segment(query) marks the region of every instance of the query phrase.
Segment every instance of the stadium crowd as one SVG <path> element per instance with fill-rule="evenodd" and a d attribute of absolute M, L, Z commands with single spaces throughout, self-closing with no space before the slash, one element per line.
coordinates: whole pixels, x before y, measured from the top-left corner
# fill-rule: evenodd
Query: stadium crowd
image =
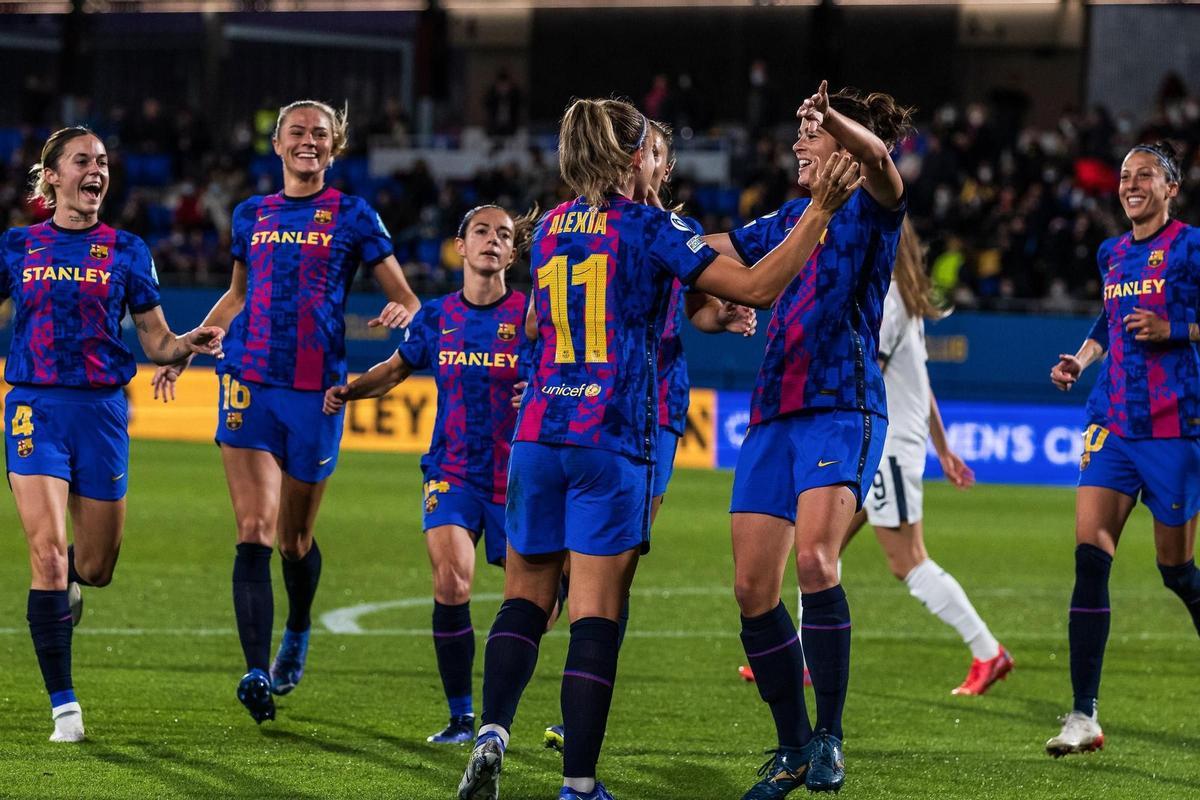
<path fill-rule="evenodd" d="M 1023 126 L 1020 101 L 1000 94 L 992 102 L 945 106 L 918 115 L 919 131 L 902 146 L 896 160 L 909 188 L 910 218 L 926 242 L 933 281 L 958 307 L 1091 314 L 1098 306 L 1097 245 L 1120 230 L 1123 220 L 1115 193 L 1119 158 L 1135 142 L 1171 138 L 1184 151 L 1185 181 L 1175 209 L 1178 219 L 1200 223 L 1200 99 L 1176 79 L 1167 79 L 1144 120 L 1115 117 L 1103 108 L 1064 110 L 1052 128 Z M 144 238 L 152 247 L 160 274 L 168 285 L 215 286 L 228 282 L 231 210 L 252 193 L 274 191 L 279 167 L 259 118 L 274 120 L 271 108 L 222 133 L 188 107 L 170 109 L 148 97 L 135 112 L 118 107 L 101 117 L 82 102 L 75 116 L 115 143 L 107 214 L 113 223 Z M 352 117 L 351 152 L 334 170 L 333 183 L 372 200 L 397 243 L 397 255 L 413 288 L 421 294 L 439 294 L 460 283 L 461 263 L 453 248 L 454 229 L 465 210 L 481 202 L 496 202 L 510 208 L 551 207 L 566 198 L 553 156 L 530 137 L 530 167 L 499 162 L 468 181 L 439 181 L 422 161 L 382 179 L 367 174 L 367 141 L 407 142 L 408 122 L 399 104 L 388 104 L 369 119 Z M 729 186 L 697 185 L 681 170 L 673 185 L 674 198 L 709 231 L 727 230 L 778 206 L 796 192 L 789 124 L 747 128 L 710 127 L 709 136 L 722 138 L 732 154 Z M 48 210 L 27 197 L 25 174 L 45 133 L 31 125 L 0 131 L 0 211 L 9 227 L 48 217 Z M 687 104 L 658 97 L 664 89 L 655 82 L 647 96 L 666 119 L 690 133 L 695 115 Z M 488 124 L 489 130 L 507 133 L 512 127 Z M 678 138 L 681 151 L 689 148 L 687 134 Z"/>

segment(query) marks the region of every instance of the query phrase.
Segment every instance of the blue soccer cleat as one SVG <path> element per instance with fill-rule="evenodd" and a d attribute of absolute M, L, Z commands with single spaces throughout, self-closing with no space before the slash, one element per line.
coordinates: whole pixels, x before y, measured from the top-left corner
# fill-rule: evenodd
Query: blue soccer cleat
<path fill-rule="evenodd" d="M 553 725 L 545 729 L 543 743 L 545 748 L 555 750 L 561 753 L 564 752 L 565 742 L 565 731 L 563 725 Z"/>
<path fill-rule="evenodd" d="M 797 750 L 781 748 L 773 751 L 767 751 L 772 757 L 757 770 L 761 780 L 753 786 L 743 795 L 742 800 L 778 800 L 804 784 L 809 765 L 812 749 L 811 744 Z"/>
<path fill-rule="evenodd" d="M 271 691 L 278 695 L 285 695 L 294 689 L 303 675 L 309 640 L 309 629 L 298 633 L 290 630 L 285 627 L 282 640 L 270 670 Z"/>
<path fill-rule="evenodd" d="M 440 744 L 460 744 L 469 742 L 474 738 L 475 730 L 475 718 L 473 714 L 450 717 L 448 725 L 441 731 L 431 735 L 425 740 L 429 743 Z"/>
<path fill-rule="evenodd" d="M 805 785 L 811 792 L 839 792 L 845 779 L 844 759 L 841 740 L 821 729 L 812 740 L 812 755 L 808 772 L 805 778 Z"/>
<path fill-rule="evenodd" d="M 584 793 L 565 786 L 561 788 L 559 800 L 616 800 L 613 796 L 604 786 L 601 782 L 597 781 L 592 792 Z"/>
<path fill-rule="evenodd" d="M 275 705 L 272 697 L 270 681 L 267 673 L 260 669 L 253 669 L 242 677 L 237 689 L 237 698 L 245 707 L 256 722 L 260 724 L 265 720 L 274 720 L 276 713 Z"/>
<path fill-rule="evenodd" d="M 488 732 L 478 738 L 472 751 L 458 788 L 457 800 L 499 800 L 499 779 L 504 757 L 504 746 L 499 734 Z"/>

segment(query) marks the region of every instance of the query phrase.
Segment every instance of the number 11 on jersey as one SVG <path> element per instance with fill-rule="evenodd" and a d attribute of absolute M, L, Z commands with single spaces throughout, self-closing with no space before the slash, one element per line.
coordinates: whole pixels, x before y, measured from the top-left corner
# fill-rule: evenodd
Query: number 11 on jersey
<path fill-rule="evenodd" d="M 555 256 L 537 270 L 538 289 L 548 289 L 551 320 L 556 332 L 555 363 L 578 363 L 570 327 L 568 300 L 569 286 L 584 286 L 584 301 L 585 363 L 608 363 L 606 320 L 606 294 L 608 279 L 608 254 L 596 254 L 570 267 L 565 255 Z"/>

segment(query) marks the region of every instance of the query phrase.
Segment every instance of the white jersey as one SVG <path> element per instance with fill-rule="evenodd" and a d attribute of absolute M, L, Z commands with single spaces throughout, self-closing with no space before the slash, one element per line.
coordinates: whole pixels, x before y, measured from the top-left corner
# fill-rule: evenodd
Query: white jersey
<path fill-rule="evenodd" d="M 926 364 L 927 360 L 923 317 L 909 317 L 896 283 L 893 281 L 885 298 L 879 341 L 879 357 L 884 363 L 884 376 L 888 414 L 888 427 L 885 443 L 885 453 L 919 454 L 923 466 L 926 443 L 929 435 L 930 387 Z"/>

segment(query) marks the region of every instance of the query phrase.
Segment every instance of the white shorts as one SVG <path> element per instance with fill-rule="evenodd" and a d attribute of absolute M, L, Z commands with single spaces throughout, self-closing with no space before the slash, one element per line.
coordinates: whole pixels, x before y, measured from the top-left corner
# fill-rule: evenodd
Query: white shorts
<path fill-rule="evenodd" d="M 923 476 L 925 465 L 924 453 L 920 452 L 920 459 L 914 453 L 902 454 L 885 452 L 878 470 L 866 494 L 864 505 L 870 525 L 877 527 L 897 528 L 903 523 L 915 523 L 921 521 L 923 514 Z"/>

